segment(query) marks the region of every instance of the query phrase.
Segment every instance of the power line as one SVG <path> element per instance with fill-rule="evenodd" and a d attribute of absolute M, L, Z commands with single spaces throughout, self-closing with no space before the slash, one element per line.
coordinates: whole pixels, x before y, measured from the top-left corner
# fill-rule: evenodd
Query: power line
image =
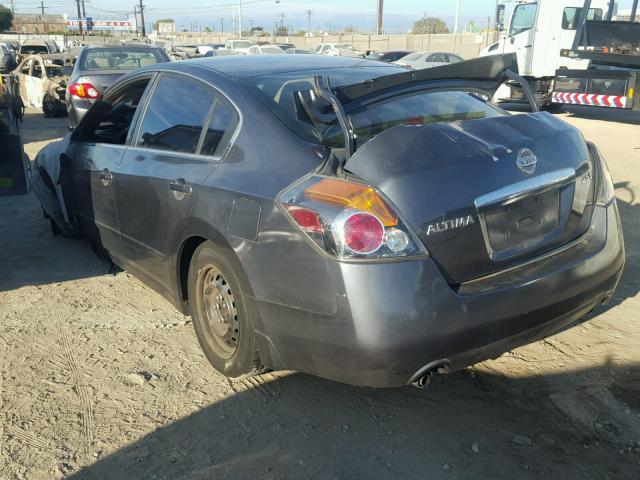
<path fill-rule="evenodd" d="M 40 7 L 42 16 L 46 15 L 45 14 L 45 8 L 48 9 L 51 7 L 45 7 L 44 5 L 44 1 L 41 1 L 40 3 Z"/>

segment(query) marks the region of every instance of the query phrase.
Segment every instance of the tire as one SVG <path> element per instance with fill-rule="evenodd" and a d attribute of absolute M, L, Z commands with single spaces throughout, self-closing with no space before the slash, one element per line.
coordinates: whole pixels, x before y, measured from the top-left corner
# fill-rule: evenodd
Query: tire
<path fill-rule="evenodd" d="M 191 260 L 188 277 L 189 308 L 197 338 L 205 355 L 214 368 L 227 377 L 233 378 L 249 375 L 256 375 L 265 371 L 259 357 L 256 345 L 253 323 L 249 315 L 243 286 L 225 250 L 221 251 L 213 242 L 205 241 L 197 248 Z"/>
<path fill-rule="evenodd" d="M 542 106 L 542 110 L 552 113 L 557 113 L 561 111 L 564 106 L 564 104 L 558 103 L 549 103 L 547 104 Z"/>
<path fill-rule="evenodd" d="M 42 107 L 45 118 L 54 118 L 63 116 L 65 109 L 64 104 L 50 95 L 45 93 L 42 103 Z"/>

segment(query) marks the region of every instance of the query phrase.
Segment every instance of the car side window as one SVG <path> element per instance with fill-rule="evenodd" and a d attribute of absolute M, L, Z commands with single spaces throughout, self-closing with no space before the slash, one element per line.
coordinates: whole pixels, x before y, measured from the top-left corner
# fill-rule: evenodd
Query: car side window
<path fill-rule="evenodd" d="M 451 63 L 457 63 L 462 61 L 464 60 L 460 57 L 456 55 L 452 54 L 447 54 L 447 56 L 450 64 Z"/>
<path fill-rule="evenodd" d="M 76 129 L 72 137 L 72 141 L 91 143 L 101 143 L 121 145 L 125 143 L 136 111 L 150 79 L 146 78 L 131 83 L 112 95 L 108 95 L 108 100 L 104 99 L 98 100 L 89 111 Z"/>
<path fill-rule="evenodd" d="M 196 154 L 202 131 L 210 113 L 215 99 L 212 89 L 203 83 L 182 75 L 164 74 L 159 80 L 146 109 L 137 137 L 136 146 L 140 148 L 150 148 L 182 153 Z"/>
<path fill-rule="evenodd" d="M 239 120 L 238 115 L 234 107 L 227 101 L 221 98 L 218 98 L 207 128 L 201 150 L 201 155 L 216 156 L 222 156 L 230 141 L 236 129 Z"/>
<path fill-rule="evenodd" d="M 427 60 L 428 62 L 432 62 L 445 63 L 447 62 L 445 55 L 442 53 L 435 53 L 430 56 Z"/>

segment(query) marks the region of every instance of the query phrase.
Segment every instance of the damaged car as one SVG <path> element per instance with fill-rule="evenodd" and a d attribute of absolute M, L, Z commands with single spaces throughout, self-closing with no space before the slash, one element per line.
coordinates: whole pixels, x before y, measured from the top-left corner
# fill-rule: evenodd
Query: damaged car
<path fill-rule="evenodd" d="M 68 79 L 73 68 L 71 64 L 59 65 L 64 62 L 60 59 L 49 58 L 45 55 L 29 55 L 23 58 L 12 74 L 17 80 L 20 86 L 20 94 L 25 107 L 41 109 L 46 117 L 57 117 L 66 115 L 65 97 Z"/>
<path fill-rule="evenodd" d="M 277 58 L 235 56 L 152 65 L 123 76 L 96 102 L 71 135 L 42 149 L 36 160 L 40 196 L 44 210 L 65 232 L 88 238 L 99 250 L 170 300 L 183 314 L 191 315 L 198 340 L 211 364 L 227 377 L 255 374 L 268 369 L 292 369 L 351 384 L 377 387 L 426 386 L 433 374 L 454 371 L 567 328 L 613 296 L 624 265 L 623 237 L 611 177 L 601 153 L 577 129 L 540 109 L 518 73 L 514 55 L 487 57 L 421 71 L 361 59 L 281 55 Z M 505 81 L 524 83 L 535 112 L 513 116 L 487 101 Z"/>

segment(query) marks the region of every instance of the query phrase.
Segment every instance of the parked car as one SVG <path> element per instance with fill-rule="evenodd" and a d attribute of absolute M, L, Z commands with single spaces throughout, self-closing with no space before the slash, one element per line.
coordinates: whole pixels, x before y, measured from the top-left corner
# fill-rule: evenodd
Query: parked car
<path fill-rule="evenodd" d="M 364 58 L 364 52 L 357 49 L 350 45 L 344 44 L 335 44 L 320 44 L 315 47 L 314 53 L 323 55 L 336 56 L 355 57 Z"/>
<path fill-rule="evenodd" d="M 315 53 L 312 51 L 307 49 L 297 48 L 288 48 L 283 51 L 287 54 L 304 54 L 306 55 Z"/>
<path fill-rule="evenodd" d="M 194 330 L 207 357 L 216 369 L 231 378 L 270 369 L 294 369 L 347 383 L 380 387 L 426 383 L 432 372 L 447 372 L 495 356 L 573 324 L 614 294 L 624 263 L 622 232 L 610 174 L 596 147 L 585 141 L 578 129 L 545 112 L 512 115 L 483 100 L 509 78 L 517 63 L 516 55 L 488 57 L 417 72 L 380 62 L 357 59 L 282 55 L 278 56 L 235 56 L 151 65 L 123 77 L 98 100 L 72 134 L 43 148 L 35 162 L 41 185 L 49 185 L 42 206 L 58 205 L 62 212 L 46 211 L 50 218 L 66 218 L 60 227 L 89 239 L 118 264 L 152 286 L 193 319 Z"/>
<path fill-rule="evenodd" d="M 225 43 L 224 49 L 230 51 L 237 53 L 243 54 L 247 54 L 249 48 L 256 44 L 251 41 L 244 39 L 236 39 L 234 40 L 227 40 Z"/>
<path fill-rule="evenodd" d="M 26 40 L 21 44 L 19 54 L 20 57 L 27 55 L 40 54 L 50 54 L 57 53 L 57 47 L 51 42 L 44 40 L 30 39 Z"/>
<path fill-rule="evenodd" d="M 145 66 L 170 61 L 169 57 L 164 50 L 155 46 L 142 43 L 123 43 L 118 44 L 86 45 L 79 55 L 70 78 L 66 95 L 66 106 L 71 128 L 75 127 L 94 102 L 118 79 L 129 71 Z"/>
<path fill-rule="evenodd" d="M 21 57 L 23 58 L 11 75 L 18 79 L 22 101 L 25 106 L 33 108 L 41 109 L 46 117 L 58 117 L 66 114 L 65 103 L 65 94 L 72 67 L 58 64 L 49 59 L 50 55 L 29 55 Z"/>
<path fill-rule="evenodd" d="M 394 62 L 399 60 L 414 52 L 408 51 L 388 51 L 386 52 L 373 52 L 366 56 L 367 59 L 376 60 L 386 62 Z"/>
<path fill-rule="evenodd" d="M 277 43 L 273 45 L 275 45 L 280 48 L 284 51 L 291 48 L 296 48 L 296 46 L 294 44 L 290 43 Z"/>
<path fill-rule="evenodd" d="M 211 43 L 207 45 L 209 46 L 214 50 L 219 50 L 224 49 L 225 45 L 220 43 Z"/>
<path fill-rule="evenodd" d="M 254 45 L 248 48 L 246 53 L 249 55 L 263 55 L 267 54 L 272 55 L 280 55 L 285 53 L 281 48 L 275 45 L 271 44 L 263 44 L 261 45 Z"/>
<path fill-rule="evenodd" d="M 173 54 L 182 53 L 182 58 L 196 58 L 205 56 L 209 52 L 213 50 L 212 46 L 207 45 L 191 44 L 185 45 L 175 45 L 173 48 Z"/>
<path fill-rule="evenodd" d="M 463 61 L 463 59 L 456 54 L 445 52 L 419 52 L 410 54 L 394 62 L 395 64 L 414 69 L 422 69 L 435 67 Z"/>
<path fill-rule="evenodd" d="M 6 74 L 12 71 L 16 66 L 16 57 L 12 51 L 6 44 L 0 43 L 0 73 L 4 73 Z"/>

